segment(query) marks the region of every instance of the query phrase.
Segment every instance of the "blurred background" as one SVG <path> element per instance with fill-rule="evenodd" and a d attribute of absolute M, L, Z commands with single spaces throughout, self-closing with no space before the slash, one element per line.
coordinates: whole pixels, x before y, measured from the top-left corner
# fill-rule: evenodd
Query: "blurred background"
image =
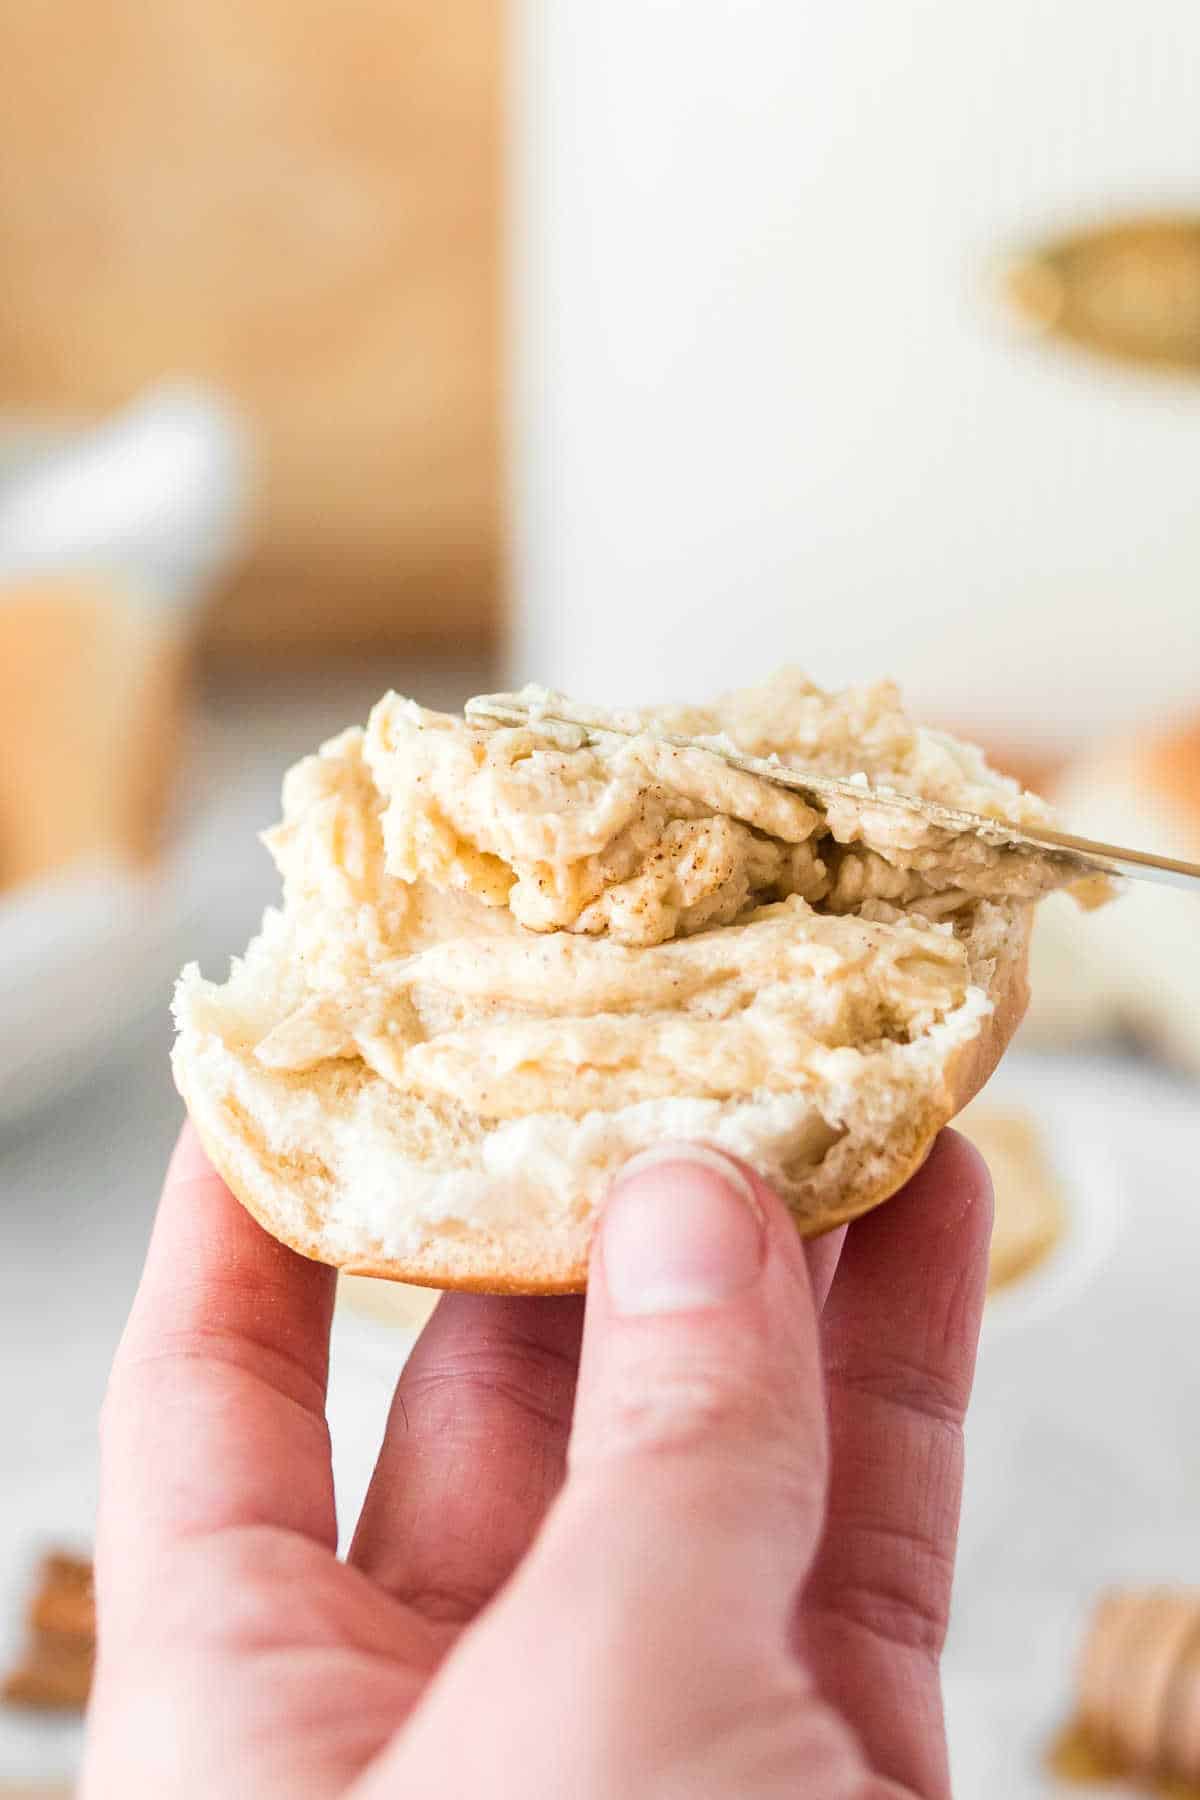
<path fill-rule="evenodd" d="M 180 1113 L 168 1071 L 170 982 L 185 959 L 215 973 L 251 932 L 276 883 L 255 833 L 274 819 L 282 770 L 393 686 L 437 707 L 508 680 L 541 679 L 602 703 L 701 695 L 795 661 L 827 686 L 892 674 L 924 718 L 980 738 L 1002 766 L 1054 794 L 1069 826 L 1200 860 L 1200 18 L 1188 0 L 1059 0 L 734 6 L 733 0 L 316 5 L 315 0 L 8 4 L 0 5 L 0 1194 L 7 1252 L 0 1278 L 0 1793 L 69 1791 L 87 1676 L 96 1411 Z M 946 1681 L 958 1792 L 1006 1797 L 1071 1792 L 1095 1769 L 1061 1743 L 1079 1642 L 1104 1587 L 1200 1582 L 1195 1170 L 1200 1142 L 1200 915 L 1187 897 L 1141 889 L 1091 918 L 1051 901 L 1037 933 L 1034 1007 L 1016 1049 L 967 1123 L 993 1162 L 1000 1206 Z M 334 1429 L 340 1496 L 352 1509 L 417 1312 L 405 1297 L 347 1291 L 335 1330 Z"/>

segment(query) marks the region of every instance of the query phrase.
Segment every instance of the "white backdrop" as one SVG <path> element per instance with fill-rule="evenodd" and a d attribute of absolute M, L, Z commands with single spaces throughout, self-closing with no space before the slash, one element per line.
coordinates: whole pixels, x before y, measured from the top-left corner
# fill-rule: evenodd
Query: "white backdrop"
<path fill-rule="evenodd" d="M 1200 14 L 1190 0 L 1006 0 L 840 0 L 833 6 L 772 0 L 525 0 L 517 10 L 513 414 L 517 628 L 513 668 L 605 701 L 695 694 L 793 658 L 832 683 L 866 673 L 897 673 L 917 703 L 945 717 L 1015 726 L 1046 746 L 1200 692 L 1200 383 L 1129 371 L 1024 337 L 996 299 L 995 260 L 1047 233 L 1169 203 L 1200 210 Z"/>

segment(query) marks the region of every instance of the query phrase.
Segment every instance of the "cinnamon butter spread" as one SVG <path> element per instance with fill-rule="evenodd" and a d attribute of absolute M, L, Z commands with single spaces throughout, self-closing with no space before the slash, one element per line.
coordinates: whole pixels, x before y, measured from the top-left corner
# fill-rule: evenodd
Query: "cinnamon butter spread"
<path fill-rule="evenodd" d="M 365 730 L 348 730 L 288 774 L 282 822 L 266 838 L 285 881 L 285 918 L 302 997 L 254 1043 L 260 1066 L 299 1073 L 331 1059 L 358 1058 L 394 1089 L 492 1121 L 548 1112 L 578 1116 L 681 1095 L 715 1100 L 796 1092 L 835 1079 L 844 1059 L 885 1044 L 909 1044 L 957 1012 L 982 1018 L 989 1005 L 968 959 L 968 926 L 980 905 L 1031 900 L 1060 880 L 1046 860 L 865 803 L 817 808 L 800 795 L 738 770 L 704 748 L 674 749 L 656 730 L 715 740 L 755 754 L 1028 825 L 1047 818 L 1043 804 L 993 773 L 974 749 L 910 723 L 890 683 L 828 695 L 794 672 L 705 708 L 662 708 L 636 715 L 637 735 L 589 743 L 548 721 L 514 729 L 432 712 L 390 694 L 375 707 Z"/>

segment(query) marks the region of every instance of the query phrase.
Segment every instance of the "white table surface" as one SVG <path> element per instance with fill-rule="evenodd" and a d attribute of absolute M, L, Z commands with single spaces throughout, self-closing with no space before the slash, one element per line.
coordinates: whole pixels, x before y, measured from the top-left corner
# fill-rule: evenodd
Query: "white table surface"
<path fill-rule="evenodd" d="M 986 1330 L 968 1442 L 969 1470 L 955 1615 L 945 1664 L 956 1790 L 967 1799 L 1030 1800 L 1056 1792 L 1039 1770 L 1039 1748 L 1064 1711 L 1071 1655 L 1088 1605 L 1107 1580 L 1200 1579 L 1200 1373 L 1195 1300 L 1200 1268 L 1200 1208 L 1196 1203 L 1200 1095 L 1187 1083 L 1125 1058 L 1040 1058 L 1014 1053 L 995 1086 L 1041 1116 L 1076 1215 L 1075 1248 L 1007 1306 L 996 1306 Z M 0 1317 L 0 1664 L 15 1648 L 23 1588 L 40 1545 L 90 1544 L 96 1494 L 95 1421 L 110 1359 L 136 1282 L 161 1175 L 182 1114 L 166 1063 L 171 1028 L 163 1002 L 71 1093 L 0 1134 L 0 1209 L 4 1224 Z M 328 684 L 282 682 L 267 700 L 253 686 L 210 699 L 212 783 L 219 790 L 222 879 L 177 960 L 196 955 L 210 972 L 246 940 L 276 882 L 253 832 L 275 816 L 279 775 L 293 757 L 355 717 L 388 682 L 446 706 L 487 684 L 487 670 L 399 666 Z M 339 1314 L 330 1393 L 340 1513 L 351 1519 L 366 1481 L 392 1383 L 408 1344 L 406 1334 Z M 0 1782 L 67 1777 L 78 1755 L 79 1727 L 0 1711 Z"/>
<path fill-rule="evenodd" d="M 1040 1766 L 1046 1743 L 1067 1716 L 1074 1663 L 1087 1617 L 1101 1589 L 1111 1585 L 1200 1584 L 1200 1339 L 1196 1331 L 1200 1257 L 1200 1093 L 1193 1084 L 1127 1058 L 1044 1058 L 1014 1051 L 989 1089 L 1036 1111 L 1075 1222 L 1062 1256 L 1011 1294 L 1011 1312 L 1000 1295 L 986 1319 L 967 1434 L 967 1474 L 953 1617 L 944 1663 L 955 1792 L 968 1800 L 1038 1800 L 1081 1791 L 1049 1780 Z"/>

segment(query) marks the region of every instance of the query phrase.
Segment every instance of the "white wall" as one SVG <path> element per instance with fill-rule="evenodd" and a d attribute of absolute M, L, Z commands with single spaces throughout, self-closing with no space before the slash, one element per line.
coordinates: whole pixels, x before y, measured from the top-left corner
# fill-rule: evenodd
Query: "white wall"
<path fill-rule="evenodd" d="M 697 692 L 797 659 L 826 681 L 894 671 L 927 710 L 1018 729 L 1047 744 L 1159 704 L 1200 698 L 1200 384 L 1128 371 L 1023 337 L 995 300 L 994 261 L 1016 244 L 1114 212 L 1176 202 L 1200 209 L 1200 12 L 1191 0 L 823 0 L 522 0 L 517 23 L 514 300 L 515 587 L 521 607 L 513 668 L 602 700 Z"/>

